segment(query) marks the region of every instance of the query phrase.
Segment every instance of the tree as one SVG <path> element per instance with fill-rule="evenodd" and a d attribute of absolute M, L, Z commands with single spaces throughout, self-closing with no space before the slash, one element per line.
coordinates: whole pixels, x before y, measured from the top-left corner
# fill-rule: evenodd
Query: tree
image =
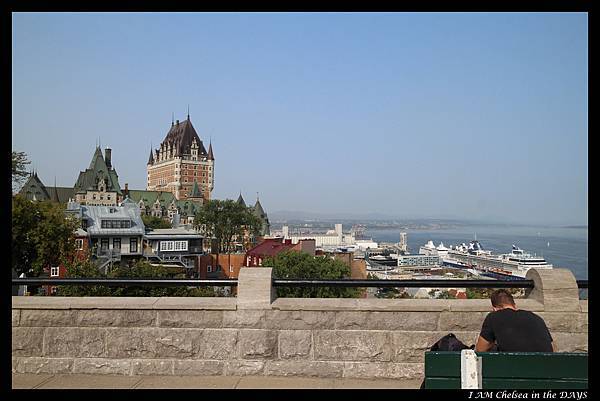
<path fill-rule="evenodd" d="M 146 296 L 153 297 L 176 296 L 217 296 L 218 294 L 210 287 L 191 288 L 185 287 L 152 287 L 148 286 L 114 287 L 99 285 L 65 285 L 58 288 L 57 294 L 61 296 Z M 108 274 L 104 274 L 89 260 L 77 260 L 66 264 L 67 277 L 74 278 L 152 278 L 156 279 L 163 278 L 185 278 L 183 273 L 175 274 L 171 273 L 168 268 L 160 265 L 152 265 L 143 259 L 129 265 L 119 265 Z"/>
<path fill-rule="evenodd" d="M 351 270 L 349 266 L 343 262 L 326 257 L 315 257 L 305 252 L 285 251 L 273 257 L 266 258 L 262 265 L 265 267 L 273 267 L 273 277 L 280 279 L 296 278 L 309 279 L 342 279 L 349 278 L 351 274 Z M 342 298 L 358 297 L 362 292 L 361 288 L 347 287 L 316 287 L 277 287 L 277 295 L 280 297 L 312 297 L 327 298 L 331 297 Z"/>
<path fill-rule="evenodd" d="M 12 200 L 12 244 L 11 248 L 12 260 L 12 267 L 18 274 L 25 273 L 32 273 L 37 277 L 47 266 L 56 266 L 68 259 L 73 257 L 75 253 L 75 243 L 74 232 L 80 224 L 77 218 L 65 215 L 64 206 L 47 201 L 41 202 L 30 201 L 19 195 L 15 195 Z"/>
<path fill-rule="evenodd" d="M 26 179 L 29 174 L 26 170 L 26 165 L 30 164 L 30 163 L 25 152 L 18 152 L 12 151 L 12 176 L 13 190 L 17 191 L 16 190 Z"/>
<path fill-rule="evenodd" d="M 217 261 L 217 266 L 219 266 L 219 255 L 221 252 L 230 253 L 233 245 L 237 239 L 243 238 L 246 233 L 257 236 L 260 229 L 260 220 L 246 207 L 232 200 L 210 200 L 204 203 L 196 215 L 194 221 L 194 225 L 208 238 L 214 238 L 217 245 L 212 251 L 216 253 Z"/>
<path fill-rule="evenodd" d="M 153 229 L 163 229 L 172 228 L 171 224 L 163 219 L 162 218 L 150 215 L 142 215 L 142 219 L 145 227 Z"/>

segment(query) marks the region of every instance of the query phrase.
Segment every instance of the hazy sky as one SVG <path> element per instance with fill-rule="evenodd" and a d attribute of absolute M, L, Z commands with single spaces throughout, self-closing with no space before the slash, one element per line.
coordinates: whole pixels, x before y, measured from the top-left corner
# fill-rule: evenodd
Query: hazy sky
<path fill-rule="evenodd" d="M 470 217 L 529 223 L 586 224 L 588 213 L 588 18 L 586 13 L 119 13 L 17 13 L 13 15 L 12 78 L 12 149 L 27 152 L 45 185 L 73 186 L 80 171 L 88 167 L 99 137 L 103 148 L 109 145 L 122 188 L 145 189 L 146 165 L 151 144 L 157 147 L 170 129 L 172 111 L 177 119 L 184 120 L 189 103 L 192 123 L 207 147 L 211 137 L 215 156 L 215 198 L 237 198 L 240 189 L 248 202 L 254 202 L 257 190 L 266 211 L 292 210 L 332 213 L 382 213 L 406 217 Z"/>

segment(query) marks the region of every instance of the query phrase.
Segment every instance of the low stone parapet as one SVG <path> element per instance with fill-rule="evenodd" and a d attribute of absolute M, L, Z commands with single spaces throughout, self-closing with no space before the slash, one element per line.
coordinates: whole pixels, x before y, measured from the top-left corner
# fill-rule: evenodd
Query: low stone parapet
<path fill-rule="evenodd" d="M 259 289 L 244 287 L 237 298 L 12 297 L 12 342 L 13 372 L 17 373 L 155 375 L 261 375 L 336 378 L 392 378 L 414 379 L 423 377 L 424 352 L 440 338 L 451 331 L 468 346 L 475 343 L 484 318 L 491 310 L 489 300 L 342 299 L 274 298 L 267 285 L 270 281 L 270 268 L 252 268 L 263 270 L 258 274 L 249 275 L 248 286 L 257 285 Z M 572 300 L 574 277 L 564 294 L 560 294 L 560 286 L 550 286 L 552 293 L 550 298 L 532 290 L 534 297 L 517 300 L 517 306 L 537 313 L 545 319 L 560 351 L 588 352 L 587 301 Z M 556 301 L 566 297 L 566 303 L 556 308 Z"/>

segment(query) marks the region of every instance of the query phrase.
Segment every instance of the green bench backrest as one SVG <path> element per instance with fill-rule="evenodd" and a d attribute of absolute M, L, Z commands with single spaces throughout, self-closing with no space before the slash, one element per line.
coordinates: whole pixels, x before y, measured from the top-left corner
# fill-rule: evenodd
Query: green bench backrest
<path fill-rule="evenodd" d="M 588 353 L 483 353 L 476 353 L 482 357 L 482 383 L 483 389 L 550 389 L 571 388 L 576 389 L 588 387 Z M 461 388 L 461 371 L 460 352 L 431 352 L 425 352 L 425 388 Z"/>

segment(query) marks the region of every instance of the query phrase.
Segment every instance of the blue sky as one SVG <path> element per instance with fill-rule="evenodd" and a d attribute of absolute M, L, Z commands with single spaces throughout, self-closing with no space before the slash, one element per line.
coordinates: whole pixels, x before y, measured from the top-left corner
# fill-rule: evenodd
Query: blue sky
<path fill-rule="evenodd" d="M 588 18 L 584 13 L 37 13 L 14 13 L 13 17 L 12 78 L 12 149 L 26 152 L 46 185 L 72 186 L 91 160 L 98 137 L 103 147 L 110 145 L 121 185 L 143 190 L 150 145 L 157 147 L 167 134 L 173 111 L 176 119 L 185 119 L 188 103 L 193 124 L 206 145 L 211 138 L 216 160 L 214 198 L 236 198 L 241 190 L 247 201 L 254 201 L 257 192 L 266 211 L 293 210 L 326 213 L 380 213 L 404 217 L 462 217 L 524 223 L 587 224 L 588 200 Z"/>

